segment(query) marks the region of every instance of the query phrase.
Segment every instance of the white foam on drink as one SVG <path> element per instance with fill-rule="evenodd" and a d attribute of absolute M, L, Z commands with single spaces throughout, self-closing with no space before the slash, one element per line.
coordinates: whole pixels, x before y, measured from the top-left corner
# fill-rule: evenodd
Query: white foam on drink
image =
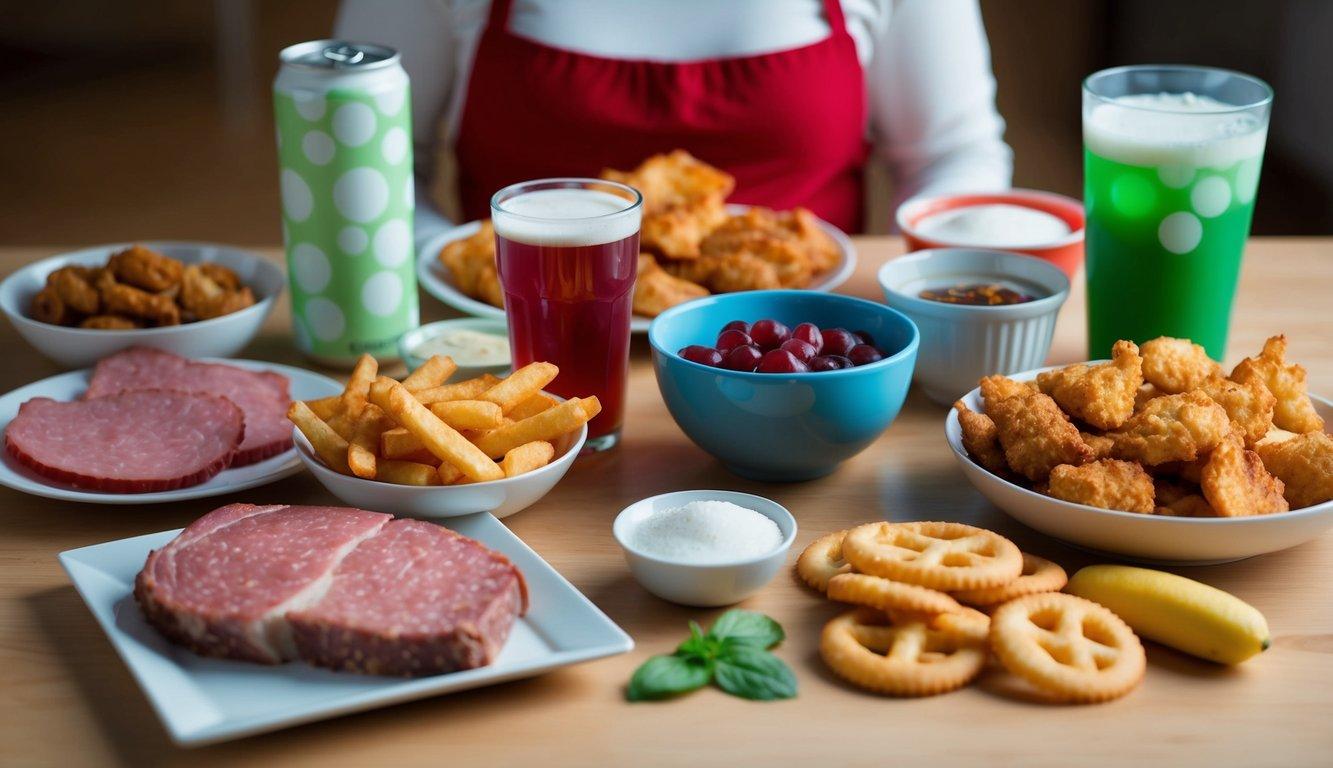
<path fill-rule="evenodd" d="M 596 190 L 575 188 L 539 190 L 525 193 L 501 202 L 500 210 L 492 210 L 496 233 L 509 240 L 535 245 L 560 246 L 588 246 L 616 242 L 636 233 L 640 227 L 641 208 L 628 209 L 631 203 L 622 197 Z"/>
<path fill-rule="evenodd" d="M 1060 218 L 1044 211 L 1012 204 L 984 204 L 948 210 L 926 217 L 913 227 L 922 236 L 938 241 L 962 246 L 1028 248 L 1049 244 L 1067 237 L 1071 231 L 1069 226 Z"/>
<path fill-rule="evenodd" d="M 1223 168 L 1262 154 L 1266 137 L 1267 125 L 1253 113 L 1235 111 L 1237 107 L 1206 96 L 1187 92 L 1127 95 L 1094 106 L 1084 119 L 1084 142 L 1088 150 L 1103 158 L 1131 165 L 1148 167 L 1168 165 Z"/>

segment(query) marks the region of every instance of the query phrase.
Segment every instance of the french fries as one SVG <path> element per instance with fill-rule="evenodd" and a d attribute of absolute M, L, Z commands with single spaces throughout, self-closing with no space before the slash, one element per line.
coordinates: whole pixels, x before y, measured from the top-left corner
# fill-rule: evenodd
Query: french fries
<path fill-rule="evenodd" d="M 374 359 L 364 355 L 356 365 L 342 394 L 292 404 L 287 415 L 310 442 L 318 459 L 336 472 L 368 480 L 412 486 L 458 485 L 519 476 L 550 464 L 556 458 L 556 441 L 595 417 L 602 407 L 596 397 L 560 401 L 542 391 L 559 370 L 548 362 L 524 366 L 504 380 L 488 374 L 452 384 L 441 384 L 457 369 L 450 358 L 437 355 L 402 382 L 380 375 Z"/>
<path fill-rule="evenodd" d="M 402 384 L 391 379 L 380 377 L 371 387 L 370 400 L 381 408 L 397 422 L 418 437 L 429 451 L 442 461 L 456 465 L 470 480 L 481 481 L 498 479 L 505 476 L 499 466 L 453 428 L 443 422 L 425 406 L 418 402 Z"/>

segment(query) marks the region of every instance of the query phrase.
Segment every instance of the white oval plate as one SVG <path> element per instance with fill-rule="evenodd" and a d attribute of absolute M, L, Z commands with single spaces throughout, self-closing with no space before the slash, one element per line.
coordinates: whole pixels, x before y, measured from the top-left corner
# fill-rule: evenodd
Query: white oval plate
<path fill-rule="evenodd" d="M 957 412 L 951 409 L 945 421 L 945 435 L 964 473 L 972 483 L 990 501 L 1023 524 L 1078 547 L 1115 554 L 1136 560 L 1169 565 L 1205 565 L 1232 561 L 1286 549 L 1307 542 L 1333 526 L 1333 501 L 1289 512 L 1249 517 L 1219 518 L 1168 517 L 1103 509 L 1048 497 L 993 475 L 968 457 L 962 445 Z M 1333 423 L 1333 402 L 1314 396 L 1310 397 L 1326 423 Z M 978 388 L 962 397 L 969 409 L 984 413 Z M 1062 367 L 1054 366 L 1010 376 L 1017 381 L 1031 381 L 1042 371 Z"/>
<path fill-rule="evenodd" d="M 439 261 L 438 254 L 445 245 L 476 234 L 482 222 L 474 221 L 451 228 L 430 239 L 418 253 L 417 270 L 418 282 L 428 293 L 451 308 L 472 316 L 492 318 L 505 318 L 504 310 L 466 295 L 453 286 L 448 272 Z M 841 256 L 840 262 L 806 289 L 818 292 L 830 292 L 845 282 L 855 269 L 857 259 L 855 249 L 848 235 L 833 225 L 820 219 L 819 224 L 838 246 Z M 631 331 L 637 333 L 646 333 L 653 319 L 635 315 L 631 321 Z M 743 213 L 752 206 L 729 204 L 726 210 L 733 215 Z"/>
<path fill-rule="evenodd" d="M 262 485 L 296 474 L 302 469 L 295 447 L 260 462 L 233 469 L 226 469 L 201 484 L 170 491 L 142 493 L 112 493 L 84 490 L 43 477 L 13 459 L 7 451 L 0 451 L 0 484 L 28 494 L 49 498 L 87 503 L 120 505 L 160 503 L 216 496 Z M 48 397 L 60 401 L 75 400 L 86 391 L 93 370 L 84 369 L 57 375 L 16 389 L 0 397 L 0 433 L 14 417 L 22 403 L 36 397 Z M 216 362 L 248 369 L 277 372 L 288 377 L 292 398 L 302 400 L 315 399 L 340 393 L 343 386 L 326 376 L 302 369 L 273 363 L 244 360 L 200 358 L 200 362 Z"/>

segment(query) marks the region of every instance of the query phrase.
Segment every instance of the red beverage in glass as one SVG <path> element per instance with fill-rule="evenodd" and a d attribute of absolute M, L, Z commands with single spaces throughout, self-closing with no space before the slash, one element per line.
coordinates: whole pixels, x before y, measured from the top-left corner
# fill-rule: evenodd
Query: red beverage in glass
<path fill-rule="evenodd" d="M 514 367 L 542 360 L 559 366 L 560 374 L 547 389 L 563 397 L 598 396 L 603 410 L 590 424 L 588 446 L 594 450 L 610 449 L 618 440 L 624 411 L 633 292 L 639 249 L 639 196 L 633 189 L 595 180 L 548 180 L 515 185 L 497 193 L 491 204 L 497 244 L 497 267 L 504 293 Z"/>

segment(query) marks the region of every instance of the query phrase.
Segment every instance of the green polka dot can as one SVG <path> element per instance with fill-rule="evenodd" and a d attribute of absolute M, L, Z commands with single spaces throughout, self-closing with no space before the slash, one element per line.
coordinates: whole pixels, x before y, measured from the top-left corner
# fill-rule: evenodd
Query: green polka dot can
<path fill-rule="evenodd" d="M 324 40 L 293 45 L 281 52 L 282 65 L 273 87 L 283 228 L 289 277 L 295 345 L 312 360 L 335 366 L 349 366 L 364 352 L 384 360 L 397 357 L 396 340 L 419 323 L 414 266 L 412 222 L 414 203 L 409 82 L 395 50 L 378 45 Z"/>

